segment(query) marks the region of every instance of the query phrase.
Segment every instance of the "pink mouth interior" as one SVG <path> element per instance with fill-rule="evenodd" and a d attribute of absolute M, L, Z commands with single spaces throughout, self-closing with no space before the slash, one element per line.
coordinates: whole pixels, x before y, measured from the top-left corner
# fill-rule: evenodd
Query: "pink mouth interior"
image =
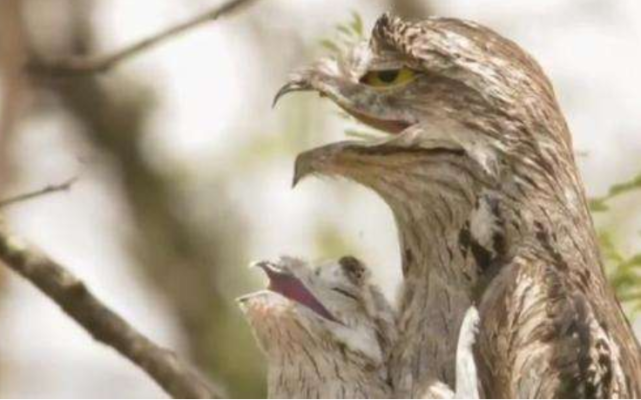
<path fill-rule="evenodd" d="M 264 269 L 270 281 L 268 289 L 309 308 L 324 318 L 334 322 L 338 322 L 331 314 L 304 285 L 300 280 L 291 274 L 278 271 L 268 267 Z"/>

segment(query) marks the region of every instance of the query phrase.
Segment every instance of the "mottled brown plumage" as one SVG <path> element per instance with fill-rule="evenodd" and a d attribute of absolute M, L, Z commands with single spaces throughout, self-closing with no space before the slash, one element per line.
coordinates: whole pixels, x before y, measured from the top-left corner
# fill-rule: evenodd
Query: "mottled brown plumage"
<path fill-rule="evenodd" d="M 639 346 L 614 294 L 606 282 L 583 187 L 574 159 L 570 133 L 556 100 L 552 86 L 536 62 L 514 43 L 475 23 L 453 19 L 438 18 L 412 23 L 385 15 L 376 23 L 369 43 L 359 45 L 339 59 L 327 58 L 294 75 L 279 95 L 294 90 L 316 90 L 356 117 L 393 135 L 381 142 L 340 142 L 306 152 L 297 158 L 296 181 L 310 174 L 341 175 L 374 189 L 392 209 L 399 232 L 405 282 L 399 321 L 400 338 L 393 350 L 391 369 L 396 390 L 403 396 L 418 396 L 437 378 L 453 385 L 455 337 L 466 308 L 478 303 L 482 320 L 476 356 L 486 397 L 641 397 L 641 359 Z M 400 72 L 409 70 L 411 79 L 396 82 Z M 392 84 L 372 85 L 383 80 Z"/>
<path fill-rule="evenodd" d="M 395 315 L 391 307 L 377 287 L 370 282 L 370 273 L 365 264 L 350 256 L 313 266 L 298 259 L 283 256 L 277 263 L 265 261 L 255 264 L 265 271 L 269 279 L 268 289 L 239 298 L 240 304 L 268 361 L 268 393 L 270 398 L 382 398 L 397 397 L 389 377 L 389 357 L 397 337 Z M 456 357 L 456 392 L 440 381 L 434 382 L 421 394 L 420 398 L 479 398 L 476 367 L 472 348 L 478 332 L 479 318 L 476 308 L 472 307 L 466 312 L 457 344 Z"/>
<path fill-rule="evenodd" d="M 314 267 L 298 259 L 285 257 L 277 262 L 263 262 L 256 264 L 264 269 L 270 280 L 269 289 L 240 298 L 240 303 L 266 356 L 268 367 L 268 393 L 270 398 L 387 398 L 392 396 L 386 361 L 389 357 L 389 350 L 396 337 L 394 313 L 377 287 L 369 282 L 369 271 L 361 262 L 352 257 L 345 257 L 337 261 L 324 263 Z"/>

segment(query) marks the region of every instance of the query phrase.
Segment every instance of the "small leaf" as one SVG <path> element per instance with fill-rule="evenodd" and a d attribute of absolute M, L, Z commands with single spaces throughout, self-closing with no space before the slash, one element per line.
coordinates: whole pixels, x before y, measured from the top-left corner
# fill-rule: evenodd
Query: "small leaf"
<path fill-rule="evenodd" d="M 619 251 L 614 244 L 610 234 L 607 232 L 601 232 L 598 237 L 603 256 L 607 261 L 613 262 L 619 265 L 625 262 L 625 258 Z"/>
<path fill-rule="evenodd" d="M 612 285 L 615 289 L 619 296 L 623 296 L 626 292 L 626 291 L 634 288 L 638 286 L 639 277 L 634 274 L 629 273 L 627 274 L 614 274 L 617 276 L 611 276 L 610 281 Z"/>
<path fill-rule="evenodd" d="M 339 46 L 332 41 L 328 39 L 323 39 L 325 40 L 321 40 L 320 45 L 324 48 L 329 51 L 337 54 L 341 53 L 341 50 Z"/>
<path fill-rule="evenodd" d="M 616 196 L 632 191 L 636 190 L 641 189 L 641 173 L 629 181 L 619 184 L 614 185 L 610 188 L 608 197 L 612 197 Z"/>
<path fill-rule="evenodd" d="M 363 23 L 363 22 L 362 18 L 358 12 L 354 11 L 352 11 L 352 23 L 350 24 L 354 31 L 360 39 L 364 36 Z"/>
<path fill-rule="evenodd" d="M 625 265 L 628 268 L 633 267 L 637 267 L 641 266 L 641 253 L 639 253 L 635 255 L 626 260 Z"/>
<path fill-rule="evenodd" d="M 354 31 L 354 30 L 349 27 L 351 26 L 341 25 L 337 25 L 336 28 L 338 31 L 349 38 L 350 38 L 354 36 L 358 34 Z"/>
<path fill-rule="evenodd" d="M 603 198 L 596 198 L 594 199 L 590 199 L 589 202 L 589 207 L 591 211 L 595 213 L 600 212 L 605 212 L 609 210 L 609 208 L 605 203 L 607 199 Z"/>
<path fill-rule="evenodd" d="M 615 197 L 637 190 L 641 190 L 641 173 L 628 181 L 611 186 L 606 196 L 590 199 L 589 204 L 590 210 L 593 212 L 604 212 L 610 210 L 606 203 Z"/>

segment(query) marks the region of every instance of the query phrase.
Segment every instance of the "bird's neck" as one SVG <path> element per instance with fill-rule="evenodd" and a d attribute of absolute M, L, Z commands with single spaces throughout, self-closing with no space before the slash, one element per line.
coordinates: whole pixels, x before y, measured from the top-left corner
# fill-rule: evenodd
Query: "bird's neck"
<path fill-rule="evenodd" d="M 438 160 L 442 165 L 432 170 L 424 164 L 416 166 L 417 171 L 407 171 L 401 181 L 410 182 L 403 190 L 378 190 L 393 210 L 399 232 L 404 278 L 399 330 L 401 336 L 394 351 L 392 368 L 396 390 L 403 395 L 412 396 L 422 393 L 435 380 L 441 380 L 450 385 L 454 385 L 455 350 L 458 331 L 466 309 L 481 299 L 484 291 L 501 270 L 520 250 L 522 241 L 541 241 L 540 231 L 553 228 L 565 233 L 562 237 L 550 233 L 549 240 L 560 240 L 549 245 L 577 253 L 586 249 L 595 249 L 593 227 L 586 207 L 581 185 L 572 168 L 568 175 L 557 175 L 555 181 L 538 180 L 534 182 L 519 178 L 515 171 L 509 171 L 509 179 L 498 178 L 493 180 L 482 175 L 471 159 L 451 159 Z M 598 269 L 598 256 L 584 254 L 583 256 Z M 422 179 L 421 183 L 408 179 Z"/>
<path fill-rule="evenodd" d="M 469 218 L 476 205 L 478 193 L 482 187 L 483 178 L 480 170 L 467 159 L 454 154 L 444 154 L 440 156 L 417 160 L 417 164 L 406 164 L 402 176 L 369 185 L 382 195 L 393 211 L 398 230 L 403 264 L 404 284 L 401 298 L 399 322 L 399 338 L 392 352 L 391 372 L 397 396 L 406 397 L 421 396 L 435 381 L 442 381 L 454 388 L 456 346 L 459 327 L 465 312 L 471 304 L 474 287 L 478 278 L 477 259 L 484 256 L 477 251 L 480 247 L 473 238 Z"/>
<path fill-rule="evenodd" d="M 472 303 L 473 288 L 477 278 L 476 268 L 467 239 L 462 239 L 461 234 L 466 224 L 464 216 L 471 212 L 472 203 L 460 203 L 454 208 L 440 197 L 426 195 L 423 207 L 393 207 L 399 232 L 404 278 L 400 307 L 399 330 L 399 339 L 393 351 L 393 360 L 391 368 L 395 389 L 400 396 L 418 396 L 438 379 L 453 387 L 454 383 L 455 350 L 457 343 L 458 328 L 465 312 Z"/>

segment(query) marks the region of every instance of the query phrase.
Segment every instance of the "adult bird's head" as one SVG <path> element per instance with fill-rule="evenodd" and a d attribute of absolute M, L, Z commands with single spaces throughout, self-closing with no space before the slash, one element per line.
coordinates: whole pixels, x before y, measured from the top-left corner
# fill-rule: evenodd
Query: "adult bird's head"
<path fill-rule="evenodd" d="M 317 91 L 360 121 L 389 134 L 388 139 L 375 143 L 348 141 L 334 144 L 302 154 L 297 161 L 296 182 L 311 173 L 342 175 L 383 191 L 386 180 L 394 179 L 394 173 L 406 174 L 411 169 L 410 165 L 429 156 L 466 156 L 474 161 L 482 171 L 495 176 L 502 175 L 505 166 L 510 166 L 517 175 L 520 167 L 551 168 L 572 159 L 570 137 L 556 102 L 551 85 L 535 61 L 515 44 L 492 31 L 474 23 L 454 19 L 432 18 L 418 22 L 408 22 L 385 14 L 376 22 L 369 42 L 358 44 L 341 56 L 321 59 L 310 67 L 295 73 L 277 95 L 276 100 L 293 91 Z"/>

